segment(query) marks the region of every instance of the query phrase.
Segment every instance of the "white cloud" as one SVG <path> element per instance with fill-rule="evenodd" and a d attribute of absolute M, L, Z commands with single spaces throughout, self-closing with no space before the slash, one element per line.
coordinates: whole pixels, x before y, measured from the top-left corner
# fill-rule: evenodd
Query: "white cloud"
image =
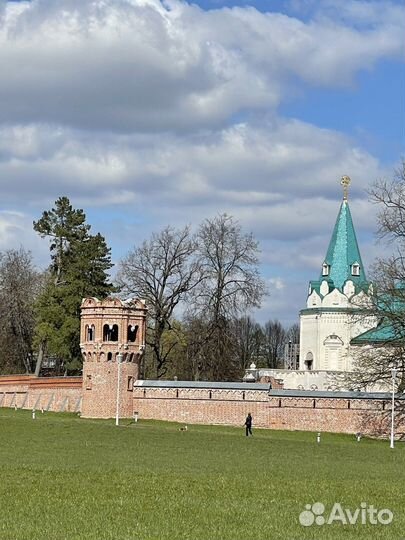
<path fill-rule="evenodd" d="M 386 4 L 384 17 L 374 20 L 372 28 L 358 29 L 332 18 L 313 19 L 308 22 L 276 13 L 261 13 L 252 8 L 223 9 L 206 12 L 196 6 L 175 0 L 167 2 L 136 0 L 48 1 L 34 0 L 26 3 L 7 3 L 0 24 L 0 63 L 4 76 L 0 90 L 0 117 L 9 123 L 48 122 L 95 130 L 152 131 L 159 129 L 192 130 L 223 125 L 241 111 L 275 108 L 292 89 L 291 78 L 298 78 L 315 85 L 338 86 L 350 84 L 358 69 L 369 68 L 381 58 L 399 55 L 404 50 L 403 29 L 405 10 Z"/>
<path fill-rule="evenodd" d="M 225 129 L 196 136 L 167 134 L 151 136 L 130 135 L 120 136 L 104 135 L 97 138 L 91 133 L 59 128 L 55 132 L 52 126 L 40 125 L 6 127 L 0 130 L 0 178 L 7 179 L 3 184 L 2 200 L 15 203 L 20 200 L 21 194 L 32 202 L 42 202 L 45 194 L 52 199 L 62 192 L 67 192 L 78 198 L 90 198 L 90 205 L 99 205 L 107 201 L 111 204 L 133 200 L 149 206 L 156 204 L 173 212 L 179 212 L 183 215 L 191 209 L 201 208 L 201 212 L 227 210 L 236 210 L 242 219 L 254 228 L 279 226 L 281 235 L 300 235 L 298 223 L 316 230 L 316 219 L 321 208 L 328 211 L 328 201 L 335 199 L 340 189 L 337 183 L 342 174 L 349 174 L 353 177 L 352 197 L 364 196 L 364 189 L 371 180 L 383 173 L 375 157 L 352 145 L 353 141 L 336 132 L 319 128 L 294 120 L 251 124 L 238 124 Z"/>
<path fill-rule="evenodd" d="M 0 251 L 12 249 L 17 249 L 21 246 L 31 250 L 34 254 L 36 262 L 43 267 L 47 265 L 46 256 L 46 247 L 35 234 L 32 229 L 32 219 L 25 212 L 7 211 L 0 211 Z"/>
<path fill-rule="evenodd" d="M 282 290 L 285 288 L 285 284 L 283 280 L 279 277 L 275 277 L 277 278 L 272 278 L 268 280 L 270 288 L 271 289 L 273 288 L 277 290 Z"/>
<path fill-rule="evenodd" d="M 312 16 L 304 20 L 277 13 L 261 13 L 252 8 L 219 9 L 208 12 L 179 0 L 58 0 L 37 0 L 8 3 L 0 0 L 0 67 L 3 75 L 0 87 L 0 201 L 10 212 L 0 213 L 0 250 L 23 244 L 33 249 L 40 262 L 45 261 L 47 244 L 32 232 L 32 222 L 62 194 L 68 195 L 75 206 L 83 206 L 112 245 L 114 258 L 165 224 L 196 223 L 219 212 L 229 212 L 261 240 L 263 264 L 273 292 L 265 310 L 273 317 L 287 318 L 302 306 L 307 278 L 316 277 L 336 216 L 340 197 L 339 177 L 344 173 L 352 176 L 351 204 L 357 229 L 366 236 L 374 228 L 374 217 L 363 193 L 370 181 L 386 173 L 376 158 L 357 146 L 355 141 L 346 135 L 292 119 L 278 118 L 278 105 L 297 91 L 297 83 L 336 88 L 352 84 L 359 70 L 370 69 L 381 59 L 398 57 L 404 50 L 403 32 L 405 8 L 385 2 L 382 11 L 374 2 L 316 2 Z"/>
<path fill-rule="evenodd" d="M 41 243 L 31 230 L 32 222 L 62 194 L 67 194 L 75 206 L 84 207 L 91 215 L 90 222 L 106 236 L 116 260 L 131 247 L 168 223 L 180 226 L 190 222 L 195 226 L 205 218 L 224 211 L 232 214 L 260 240 L 262 266 L 271 286 L 271 295 L 264 305 L 262 313 L 256 313 L 257 319 L 279 318 L 288 323 L 294 322 L 305 301 L 307 281 L 318 276 L 337 214 L 341 197 L 340 176 L 348 172 L 352 177 L 351 208 L 364 259 L 368 266 L 375 249 L 367 238 L 375 225 L 374 215 L 375 209 L 368 204 L 363 190 L 371 180 L 384 174 L 375 158 L 354 146 L 352 141 L 341 134 L 300 122 L 279 120 L 252 125 L 240 124 L 219 131 L 196 136 L 171 134 L 103 136 L 96 138 L 90 133 L 60 128 L 52 139 L 53 128 L 45 125 L 17 127 L 8 140 L 6 132 L 0 131 L 0 180 L 0 197 L 11 207 L 25 209 L 21 228 L 5 236 L 7 246 L 13 245 L 17 238 L 29 247 Z M 43 240 L 40 253 L 45 253 L 47 245 Z"/>

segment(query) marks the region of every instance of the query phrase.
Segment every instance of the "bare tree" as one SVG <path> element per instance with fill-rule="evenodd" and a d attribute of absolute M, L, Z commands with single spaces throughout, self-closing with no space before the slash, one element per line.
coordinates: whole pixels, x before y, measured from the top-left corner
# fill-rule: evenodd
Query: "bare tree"
<path fill-rule="evenodd" d="M 175 309 L 182 303 L 201 280 L 200 266 L 194 255 L 196 251 L 196 243 L 191 234 L 189 227 L 177 230 L 167 226 L 162 232 L 152 234 L 151 238 L 140 246 L 132 250 L 120 263 L 117 281 L 126 293 L 134 295 L 146 300 L 149 310 L 147 340 L 147 345 L 151 348 L 155 367 L 155 373 L 158 378 L 165 375 L 168 368 L 167 364 L 172 350 L 176 345 L 177 339 L 163 339 L 164 333 L 169 331 L 175 334 L 176 328 L 172 326 L 172 319 Z"/>
<path fill-rule="evenodd" d="M 199 351 L 200 361 L 206 377 L 218 380 L 235 377 L 236 372 L 231 364 L 232 339 L 230 322 L 253 307 L 259 307 L 262 298 L 266 291 L 264 283 L 260 277 L 258 269 L 258 244 L 251 234 L 243 234 L 240 224 L 230 216 L 223 214 L 211 219 L 206 219 L 201 225 L 197 234 L 198 250 L 203 279 L 195 292 L 192 310 L 204 320 L 205 333 L 201 338 Z"/>
<path fill-rule="evenodd" d="M 35 321 L 34 304 L 40 290 L 41 282 L 41 274 L 35 270 L 31 253 L 22 248 L 15 250 L 9 250 L 0 254 L 0 311 L 1 327 L 0 338 L 2 342 L 2 349 L 0 357 L 0 371 L 5 372 L 19 372 L 23 370 L 29 374 L 34 368 L 33 347 L 33 337 Z"/>
<path fill-rule="evenodd" d="M 405 238 L 405 161 L 403 160 L 400 167 L 394 173 L 393 180 L 382 179 L 375 182 L 373 186 L 369 189 L 369 197 L 372 203 L 379 205 L 380 209 L 378 217 L 378 226 L 377 235 L 381 238 L 387 239 L 392 242 L 399 240 L 401 244 Z"/>
<path fill-rule="evenodd" d="M 293 344 L 299 344 L 300 342 L 300 327 L 298 323 L 293 323 L 286 331 L 286 338 L 287 342 L 291 342 Z"/>
<path fill-rule="evenodd" d="M 372 307 L 364 316 L 373 317 L 378 321 L 378 327 L 373 332 L 368 333 L 363 346 L 357 354 L 356 370 L 352 383 L 363 387 L 381 381 L 389 381 L 391 377 L 391 370 L 394 366 L 398 368 L 398 383 L 401 390 L 405 389 L 404 353 L 405 349 L 405 172 L 405 161 L 395 173 L 392 180 L 381 180 L 376 182 L 369 191 L 370 200 L 379 206 L 378 225 L 377 236 L 392 245 L 393 251 L 389 257 L 377 260 L 373 268 L 372 277 L 374 292 L 372 299 Z M 354 340 L 361 342 L 361 337 Z"/>
<path fill-rule="evenodd" d="M 253 361 L 256 361 L 260 353 L 261 333 L 261 326 L 253 320 L 250 316 L 244 316 L 233 321 L 231 328 L 233 346 L 235 361 L 240 370 L 240 376 L 243 376 L 245 371 Z"/>
<path fill-rule="evenodd" d="M 264 324 L 262 339 L 262 345 L 261 349 L 267 365 L 270 368 L 275 368 L 280 367 L 280 362 L 283 356 L 284 351 L 284 347 L 287 341 L 287 332 L 278 320 L 271 320 Z"/>

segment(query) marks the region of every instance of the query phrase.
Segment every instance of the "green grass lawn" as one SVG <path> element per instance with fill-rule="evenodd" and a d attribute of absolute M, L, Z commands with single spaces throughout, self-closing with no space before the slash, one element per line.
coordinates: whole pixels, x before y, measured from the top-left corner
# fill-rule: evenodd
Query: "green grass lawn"
<path fill-rule="evenodd" d="M 243 540 L 280 539 L 285 540 L 366 538 L 371 539 L 405 539 L 405 446 L 401 443 L 392 451 L 386 441 L 363 440 L 358 444 L 352 436 L 323 434 L 321 444 L 317 444 L 314 433 L 255 430 L 253 438 L 245 438 L 242 428 L 190 426 L 188 432 L 180 432 L 177 424 L 144 421 L 135 425 L 125 421 L 118 429 L 112 421 L 83 420 L 74 415 L 45 413 L 32 420 L 30 411 L 0 410 L 0 539 L 24 540 L 95 539 L 138 539 Z M 300 525 L 298 517 L 308 503 L 322 502 L 326 507 L 326 517 L 335 501 L 354 511 L 363 501 L 380 509 L 388 508 L 395 514 L 391 525 L 343 525 L 338 523 L 307 527 Z"/>

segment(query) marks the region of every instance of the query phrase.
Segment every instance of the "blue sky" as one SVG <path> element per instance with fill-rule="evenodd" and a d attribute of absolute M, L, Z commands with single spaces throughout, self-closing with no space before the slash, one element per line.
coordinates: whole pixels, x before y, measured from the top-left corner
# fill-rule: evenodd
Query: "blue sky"
<path fill-rule="evenodd" d="M 358 74 L 354 83 L 350 88 L 337 90 L 312 88 L 302 89 L 303 94 L 295 100 L 284 105 L 281 109 L 282 114 L 298 118 L 304 121 L 314 123 L 320 127 L 337 130 L 350 135 L 364 148 L 376 156 L 385 164 L 389 165 L 398 160 L 398 156 L 403 155 L 405 144 L 405 102 L 404 98 L 405 80 L 405 71 L 400 63 L 393 61 L 382 61 L 370 71 L 365 71 Z"/>
<path fill-rule="evenodd" d="M 404 89 L 405 13 L 403 2 L 344 0 L 233 1 L 203 0 L 189 3 L 178 0 L 93 0 L 10 2 L 0 0 L 0 250 L 22 244 L 32 249 L 38 266 L 47 265 L 47 243 L 34 235 L 31 222 L 60 195 L 68 195 L 75 206 L 85 208 L 89 222 L 106 236 L 116 262 L 132 247 L 167 224 L 197 226 L 202 219 L 224 212 L 231 214 L 261 241 L 261 268 L 271 293 L 256 317 L 261 321 L 276 317 L 287 323 L 296 321 L 306 299 L 307 281 L 318 276 L 341 200 L 340 178 L 344 173 L 352 177 L 350 203 L 364 261 L 367 266 L 387 248 L 374 242 L 376 209 L 368 204 L 366 190 L 376 178 L 389 177 L 404 153 L 405 133 Z"/>

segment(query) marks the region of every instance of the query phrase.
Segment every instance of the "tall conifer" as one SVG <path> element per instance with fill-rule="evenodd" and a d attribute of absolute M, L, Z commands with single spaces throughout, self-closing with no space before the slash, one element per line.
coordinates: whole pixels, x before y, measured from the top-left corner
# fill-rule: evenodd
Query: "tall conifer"
<path fill-rule="evenodd" d="M 67 197 L 60 197 L 51 210 L 44 211 L 40 219 L 34 223 L 34 230 L 44 238 L 49 238 L 51 259 L 48 281 L 43 293 L 38 300 L 36 307 L 36 316 L 35 339 L 39 351 L 36 372 L 38 376 L 44 354 L 55 356 L 64 367 L 65 371 L 79 367 L 81 362 L 80 346 L 80 307 L 83 297 L 94 296 L 101 298 L 108 296 L 114 289 L 109 279 L 108 271 L 112 267 L 110 251 L 103 236 L 99 233 L 92 235 L 83 210 L 73 208 Z"/>

